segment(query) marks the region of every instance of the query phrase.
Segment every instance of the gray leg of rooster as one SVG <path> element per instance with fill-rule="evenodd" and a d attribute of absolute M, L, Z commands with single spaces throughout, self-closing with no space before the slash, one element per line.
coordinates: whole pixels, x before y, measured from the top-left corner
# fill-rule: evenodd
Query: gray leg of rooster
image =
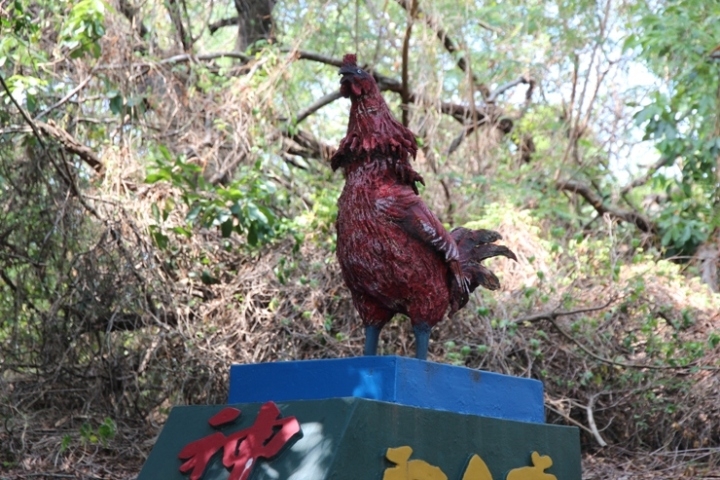
<path fill-rule="evenodd" d="M 369 356 L 377 355 L 377 348 L 380 334 L 382 327 L 375 325 L 369 325 L 365 327 L 365 338 L 364 355 Z"/>
<path fill-rule="evenodd" d="M 426 360 L 428 351 L 430 333 L 432 328 L 429 324 L 425 323 L 418 323 L 413 326 L 416 342 L 416 358 L 423 360 Z"/>

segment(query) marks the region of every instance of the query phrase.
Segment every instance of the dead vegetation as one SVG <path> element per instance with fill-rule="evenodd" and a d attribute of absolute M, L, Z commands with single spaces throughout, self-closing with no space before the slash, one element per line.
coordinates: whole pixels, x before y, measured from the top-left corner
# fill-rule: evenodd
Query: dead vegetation
<path fill-rule="evenodd" d="M 0 137 L 2 153 L 12 153 L 15 163 L 2 162 L 0 177 L 13 180 L 3 186 L 0 213 L 0 277 L 2 285 L 0 333 L 0 478 L 135 478 L 171 406 L 225 402 L 229 364 L 353 356 L 362 351 L 362 332 L 334 259 L 332 213 L 325 211 L 341 179 L 330 177 L 324 162 L 333 144 L 313 134 L 318 124 L 292 130 L 272 99 L 292 97 L 280 87 L 297 61 L 332 64 L 334 58 L 296 49 L 276 49 L 248 60 L 243 54 L 193 57 L 172 51 L 153 52 L 155 60 L 138 59 L 134 52 L 142 43 L 124 19 L 109 14 L 100 57 L 94 65 L 67 59 L 54 65 L 56 79 L 68 74 L 80 88 L 55 106 L 63 118 L 34 134 L 29 127 L 40 124 L 14 109 Z M 720 475 L 720 336 L 720 298 L 681 267 L 661 259 L 646 241 L 632 247 L 631 237 L 641 234 L 615 222 L 620 216 L 598 210 L 604 225 L 578 239 L 566 231 L 552 244 L 554 224 L 533 214 L 533 201 L 504 204 L 486 183 L 463 202 L 460 175 L 502 175 L 505 129 L 496 109 L 480 114 L 434 97 L 437 79 L 423 78 L 410 93 L 407 85 L 375 72 L 384 89 L 413 104 L 412 125 L 427 142 L 418 163 L 430 186 L 423 194 L 449 219 L 472 220 L 500 231 L 520 261 L 495 260 L 503 285 L 502 292 L 477 294 L 465 310 L 432 331 L 431 360 L 544 380 L 548 422 L 580 427 L 585 479 L 716 478 Z M 171 234 L 173 228 L 187 227 L 188 206 L 182 203 L 183 189 L 171 182 L 144 183 L 154 165 L 156 144 L 167 146 L 171 156 L 198 167 L 196 180 L 217 188 L 229 185 L 238 170 L 270 156 L 261 173 L 293 198 L 271 206 L 280 217 L 304 217 L 294 228 L 303 241 L 298 245 L 290 230 L 262 247 L 249 248 L 246 235 L 223 236 L 219 227 L 195 227 L 191 235 Z M 397 318 L 385 329 L 380 347 L 383 354 L 411 355 L 409 322 Z M 123 102 L 119 114 L 107 109 L 106 84 L 115 85 Z M 159 245 L 156 230 L 167 236 L 167 245 Z M 238 63 L 216 63 L 221 56 Z"/>

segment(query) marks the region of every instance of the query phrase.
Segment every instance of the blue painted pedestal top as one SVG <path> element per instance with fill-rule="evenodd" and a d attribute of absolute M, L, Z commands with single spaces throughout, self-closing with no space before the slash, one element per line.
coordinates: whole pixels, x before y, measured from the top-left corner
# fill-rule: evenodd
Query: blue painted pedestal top
<path fill-rule="evenodd" d="M 281 402 L 346 397 L 364 398 L 410 406 L 525 422 L 544 423 L 543 387 L 541 382 L 531 379 L 515 377 L 461 367 L 396 356 L 365 356 L 348 358 L 264 363 L 231 366 L 228 403 Z"/>

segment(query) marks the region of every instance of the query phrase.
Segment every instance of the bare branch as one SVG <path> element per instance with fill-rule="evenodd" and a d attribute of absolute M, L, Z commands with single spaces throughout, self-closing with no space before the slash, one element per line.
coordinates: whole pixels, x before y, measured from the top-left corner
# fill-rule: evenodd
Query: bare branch
<path fill-rule="evenodd" d="M 191 40 L 189 36 L 186 32 L 185 25 L 184 25 L 181 12 L 176 0 L 168 0 L 166 7 L 172 22 L 178 35 L 184 51 L 187 52 L 191 50 Z"/>
<path fill-rule="evenodd" d="M 670 165 L 673 161 L 673 159 L 669 157 L 662 157 L 654 164 L 642 175 L 638 177 L 621 189 L 621 194 L 624 195 L 628 193 L 632 189 L 645 184 L 660 168 Z"/>
<path fill-rule="evenodd" d="M 131 4 L 129 0 L 119 0 L 119 10 L 128 20 L 133 28 L 135 28 L 138 34 L 141 38 L 145 38 L 149 31 L 142 21 L 138 16 L 139 8 L 132 4 Z"/>
<path fill-rule="evenodd" d="M 337 90 L 326 95 L 322 97 L 309 106 L 299 112 L 296 118 L 296 124 L 298 124 L 311 115 L 323 107 L 333 102 L 341 97 L 339 90 Z"/>
<path fill-rule="evenodd" d="M 639 213 L 634 211 L 625 210 L 615 207 L 605 205 L 603 199 L 586 184 L 572 180 L 556 181 L 556 188 L 578 194 L 594 207 L 600 216 L 607 214 L 614 218 L 636 225 L 642 231 L 648 233 L 657 233 L 657 226 L 647 218 Z"/>
<path fill-rule="evenodd" d="M 35 118 L 36 121 L 40 119 L 49 113 L 53 110 L 61 106 L 65 103 L 72 97 L 85 87 L 93 77 L 92 71 L 87 77 L 64 97 L 60 100 L 54 104 L 38 114 Z"/>
<path fill-rule="evenodd" d="M 323 143 L 317 139 L 311 134 L 303 130 L 298 129 L 296 133 L 291 133 L 287 131 L 282 131 L 282 135 L 296 143 L 302 149 L 289 148 L 288 153 L 298 155 L 303 157 L 319 159 L 327 163 L 336 149 L 333 147 Z"/>
<path fill-rule="evenodd" d="M 195 55 L 185 54 L 181 54 L 166 58 L 158 62 L 158 63 L 162 65 L 194 61 L 204 61 L 213 60 L 219 58 L 236 58 L 247 62 L 251 60 L 252 58 L 242 52 L 236 51 L 229 51 L 227 52 L 217 52 Z"/>
<path fill-rule="evenodd" d="M 514 116 L 515 120 L 521 118 L 529 107 L 535 84 L 535 80 L 522 76 L 514 80 L 506 83 L 498 87 L 495 91 L 488 95 L 486 102 L 488 104 L 494 104 L 498 97 L 511 88 L 520 84 L 529 84 L 526 94 L 526 99 L 520 112 Z M 464 139 L 472 133 L 478 128 L 488 123 L 488 117 L 483 115 L 478 122 L 466 126 L 460 133 L 451 143 L 447 151 L 447 155 L 450 155 L 458 149 Z M 500 118 L 497 125 L 500 130 L 507 134 L 511 131 L 514 125 L 510 117 Z"/>
<path fill-rule="evenodd" d="M 441 102 L 438 109 L 443 113 L 451 116 L 460 123 L 465 124 L 467 119 L 472 117 L 472 109 L 463 105 L 447 102 Z M 378 73 L 371 68 L 363 66 L 366 70 L 370 71 L 377 82 L 378 86 L 381 91 L 390 91 L 402 95 L 403 90 L 402 83 L 391 78 Z M 313 52 L 297 50 L 293 52 L 297 59 L 309 60 L 340 68 L 341 64 L 341 60 Z M 436 102 L 414 93 L 410 91 L 408 99 L 410 103 L 421 103 L 429 105 L 436 105 Z M 488 115 L 484 112 L 478 112 L 478 123 L 482 124 Z M 284 51 L 291 52 L 289 49 Z"/>
<path fill-rule="evenodd" d="M 40 131 L 45 134 L 56 139 L 67 151 L 77 155 L 94 170 L 98 175 L 103 176 L 105 172 L 105 167 L 93 150 L 79 142 L 66 131 L 58 127 L 51 120 L 47 123 L 41 121 L 36 123 Z"/>
<path fill-rule="evenodd" d="M 585 407 L 586 414 L 589 427 L 593 435 L 600 446 L 603 447 L 607 446 L 607 442 L 603 439 L 598 430 L 595 422 L 594 417 L 593 409 L 597 394 L 592 395 L 588 403 Z"/>
<path fill-rule="evenodd" d="M 31 119 L 29 115 L 25 110 L 16 100 L 13 96 L 3 78 L 0 74 L 0 84 L 10 99 L 32 130 L 41 147 L 45 150 L 46 146 L 39 131 L 35 122 Z"/>
<path fill-rule="evenodd" d="M 560 410 L 548 404 L 547 400 L 545 406 L 550 410 L 564 418 L 565 420 L 583 430 L 592 435 L 592 431 L 587 427 Z"/>
<path fill-rule="evenodd" d="M 309 60 L 333 66 L 340 68 L 342 64 L 342 61 L 319 53 L 299 50 L 284 49 L 283 51 L 290 53 L 294 53 L 297 59 Z"/>
<path fill-rule="evenodd" d="M 603 310 L 616 301 L 617 297 L 611 297 L 605 304 L 586 308 L 568 311 L 562 311 L 554 310 L 543 312 L 520 318 L 515 320 L 514 323 L 533 323 L 542 320 L 553 320 L 559 317 L 593 312 Z"/>
<path fill-rule="evenodd" d="M 504 94 L 508 90 L 520 84 L 530 84 L 531 86 L 529 90 L 531 96 L 532 89 L 534 85 L 534 81 L 524 76 L 521 76 L 514 80 L 501 85 L 488 96 L 486 102 L 489 103 L 494 103 L 500 95 Z"/>
<path fill-rule="evenodd" d="M 409 16 L 405 34 L 403 41 L 402 56 L 402 90 L 401 94 L 402 100 L 401 106 L 402 112 L 402 123 L 406 128 L 409 124 L 409 105 L 410 101 L 409 78 L 409 45 L 414 21 L 418 8 L 418 0 L 410 0 L 411 4 L 409 8 L 406 8 Z M 407 3 L 403 1 L 402 4 Z"/>
<path fill-rule="evenodd" d="M 442 43 L 448 53 L 455 57 L 457 53 L 461 51 L 456 44 L 440 25 L 438 20 L 420 9 L 417 5 L 417 0 L 410 0 L 410 5 L 407 0 L 397 0 L 398 4 L 407 11 L 411 12 L 411 16 L 415 19 L 418 15 L 422 15 L 428 27 L 435 32 L 436 36 Z M 489 94 L 489 90 L 486 85 L 482 84 L 478 79 L 474 73 L 470 72 L 467 64 L 463 55 L 459 55 L 456 64 L 463 72 L 470 75 L 473 84 L 481 93 L 486 98 Z"/>
<path fill-rule="evenodd" d="M 209 30 L 210 34 L 214 34 L 218 30 L 221 28 L 231 26 L 237 26 L 239 18 L 238 16 L 233 16 L 235 17 L 226 18 L 219 20 L 208 25 Z"/>
<path fill-rule="evenodd" d="M 450 155 L 458 149 L 464 139 L 482 126 L 488 123 L 490 117 L 484 116 L 477 122 L 473 124 L 467 125 L 465 127 L 457 137 L 456 137 L 448 148 L 447 155 Z M 504 133 L 506 134 L 510 132 L 514 125 L 513 121 L 508 117 L 499 118 L 495 126 Z"/>
<path fill-rule="evenodd" d="M 514 323 L 534 322 L 542 320 L 547 320 L 560 334 L 580 348 L 587 355 L 600 362 L 625 368 L 649 369 L 654 370 L 685 370 L 698 367 L 698 362 L 696 361 L 684 366 L 653 365 L 647 364 L 633 364 L 611 360 L 603 357 L 595 353 L 574 337 L 563 329 L 559 325 L 556 321 L 558 317 L 601 310 L 606 308 L 617 300 L 617 296 L 613 296 L 603 305 L 570 311 L 563 312 L 554 310 L 533 315 L 521 318 Z M 720 369 L 717 367 L 699 367 L 700 368 L 714 371 Z"/>

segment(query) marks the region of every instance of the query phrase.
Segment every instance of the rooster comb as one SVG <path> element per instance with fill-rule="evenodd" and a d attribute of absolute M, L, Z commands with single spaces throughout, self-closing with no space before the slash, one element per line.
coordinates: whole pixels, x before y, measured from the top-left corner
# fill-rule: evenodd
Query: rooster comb
<path fill-rule="evenodd" d="M 355 66 L 357 65 L 357 61 L 356 54 L 345 54 L 343 58 L 342 65 L 343 67 L 348 66 Z"/>

